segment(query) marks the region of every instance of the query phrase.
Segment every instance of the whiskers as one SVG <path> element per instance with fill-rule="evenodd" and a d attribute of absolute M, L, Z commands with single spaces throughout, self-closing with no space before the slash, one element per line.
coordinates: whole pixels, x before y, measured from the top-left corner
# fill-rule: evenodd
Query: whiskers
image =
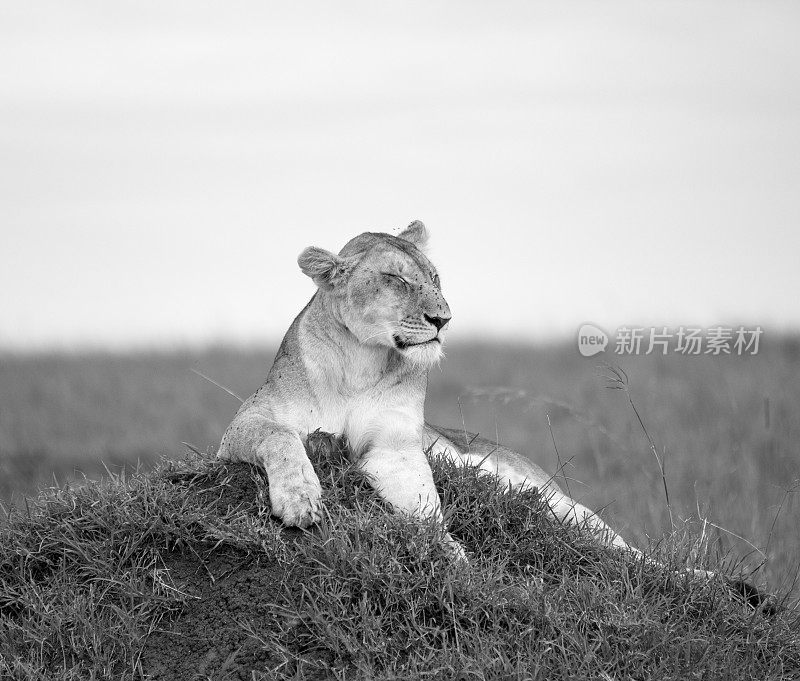
<path fill-rule="evenodd" d="M 378 337 L 382 335 L 387 334 L 393 335 L 397 329 L 395 328 L 391 328 L 383 330 L 371 335 L 364 339 L 360 340 L 361 345 L 372 339 Z"/>

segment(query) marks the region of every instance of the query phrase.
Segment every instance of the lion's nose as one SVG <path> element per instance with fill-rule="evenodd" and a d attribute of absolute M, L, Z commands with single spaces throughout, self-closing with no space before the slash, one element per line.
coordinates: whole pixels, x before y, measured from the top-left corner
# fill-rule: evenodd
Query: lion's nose
<path fill-rule="evenodd" d="M 426 314 L 424 316 L 426 320 L 436 328 L 438 333 L 439 329 L 440 330 L 450 321 L 451 317 L 430 316 Z"/>

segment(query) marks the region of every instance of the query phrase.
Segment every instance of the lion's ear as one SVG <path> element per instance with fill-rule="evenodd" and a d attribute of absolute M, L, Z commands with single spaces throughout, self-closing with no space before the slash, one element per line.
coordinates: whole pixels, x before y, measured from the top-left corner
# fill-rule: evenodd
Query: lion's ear
<path fill-rule="evenodd" d="M 406 228 L 398 234 L 398 237 L 410 242 L 422 250 L 426 247 L 428 240 L 428 231 L 424 224 L 420 220 L 415 220 Z"/>
<path fill-rule="evenodd" d="M 316 247 L 307 247 L 298 257 L 298 263 L 303 273 L 310 277 L 320 288 L 330 290 L 341 280 L 348 270 L 348 265 L 346 259 L 324 249 Z"/>

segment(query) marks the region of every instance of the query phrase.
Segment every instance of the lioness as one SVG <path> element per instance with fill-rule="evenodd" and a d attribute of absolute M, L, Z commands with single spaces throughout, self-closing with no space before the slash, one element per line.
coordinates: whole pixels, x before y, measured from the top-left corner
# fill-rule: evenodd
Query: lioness
<path fill-rule="evenodd" d="M 552 514 L 561 521 L 583 524 L 611 544 L 633 550 L 594 513 L 566 496 L 547 473 L 524 457 L 491 441 L 425 423 L 423 415 L 428 370 L 442 358 L 442 341 L 451 315 L 435 268 L 423 251 L 428 236 L 425 226 L 417 220 L 397 236 L 366 232 L 350 240 L 338 254 L 316 247 L 306 248 L 297 259 L 301 269 L 319 288 L 294 321 L 285 336 L 264 385 L 244 402 L 222 438 L 217 457 L 224 459 L 249 462 L 263 466 L 267 474 L 272 512 L 288 526 L 306 527 L 320 519 L 321 486 L 303 446 L 308 434 L 318 429 L 345 435 L 353 456 L 382 498 L 399 511 L 441 520 L 441 505 L 425 453 L 429 450 L 463 463 L 476 464 L 514 486 L 531 485 L 547 493 Z"/>

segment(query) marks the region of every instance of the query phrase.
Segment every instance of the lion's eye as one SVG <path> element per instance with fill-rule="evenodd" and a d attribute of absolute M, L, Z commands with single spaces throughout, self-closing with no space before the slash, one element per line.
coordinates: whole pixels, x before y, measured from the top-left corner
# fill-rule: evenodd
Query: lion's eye
<path fill-rule="evenodd" d="M 391 278 L 399 281 L 406 286 L 410 286 L 409 282 L 401 276 L 397 274 L 387 272 L 383 272 L 382 274 Z"/>

